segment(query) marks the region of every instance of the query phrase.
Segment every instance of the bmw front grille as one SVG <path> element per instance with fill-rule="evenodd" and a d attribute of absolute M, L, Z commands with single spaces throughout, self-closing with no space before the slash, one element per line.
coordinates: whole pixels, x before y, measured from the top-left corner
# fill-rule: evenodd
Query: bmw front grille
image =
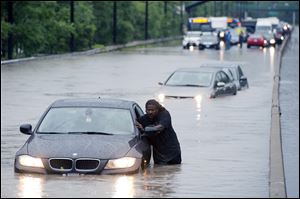
<path fill-rule="evenodd" d="M 61 171 L 68 172 L 72 170 L 73 166 L 73 160 L 68 158 L 50 158 L 49 161 L 50 168 L 55 171 Z"/>
<path fill-rule="evenodd" d="M 78 172 L 91 172 L 95 171 L 99 168 L 100 164 L 100 160 L 99 159 L 85 158 L 81 158 L 73 160 L 74 159 L 66 158 L 50 158 L 49 160 L 49 164 L 50 168 L 54 171 L 63 172 L 69 172 L 73 171 Z"/>
<path fill-rule="evenodd" d="M 76 171 L 89 172 L 96 171 L 100 165 L 100 160 L 96 159 L 84 158 L 79 158 L 81 159 L 76 159 L 75 162 L 75 169 Z"/>

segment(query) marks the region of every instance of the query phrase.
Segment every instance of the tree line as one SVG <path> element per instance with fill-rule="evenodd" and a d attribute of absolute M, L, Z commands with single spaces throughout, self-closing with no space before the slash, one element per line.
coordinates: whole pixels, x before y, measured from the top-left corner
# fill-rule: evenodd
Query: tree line
<path fill-rule="evenodd" d="M 81 51 L 112 44 L 123 44 L 131 41 L 166 37 L 180 35 L 182 30 L 183 16 L 181 1 L 1 1 L 1 60 L 24 57 L 42 54 L 55 54 L 64 53 L 72 51 Z"/>

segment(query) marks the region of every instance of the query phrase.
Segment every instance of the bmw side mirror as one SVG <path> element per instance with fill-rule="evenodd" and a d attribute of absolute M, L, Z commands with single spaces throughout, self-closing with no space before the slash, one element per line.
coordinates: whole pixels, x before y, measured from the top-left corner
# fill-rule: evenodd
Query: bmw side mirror
<path fill-rule="evenodd" d="M 20 127 L 20 132 L 21 132 L 28 135 L 32 135 L 33 131 L 32 133 L 32 128 L 31 124 L 22 124 Z"/>

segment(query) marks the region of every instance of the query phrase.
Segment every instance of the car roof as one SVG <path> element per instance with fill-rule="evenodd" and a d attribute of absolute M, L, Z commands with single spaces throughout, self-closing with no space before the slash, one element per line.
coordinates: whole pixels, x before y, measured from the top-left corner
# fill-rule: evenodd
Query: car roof
<path fill-rule="evenodd" d="M 126 109 L 131 108 L 133 104 L 137 104 L 136 103 L 132 101 L 119 99 L 106 98 L 102 98 L 98 97 L 100 98 L 81 98 L 63 99 L 59 99 L 52 103 L 51 107 L 77 107 L 99 107 L 118 108 L 122 108 Z"/>
<path fill-rule="evenodd" d="M 201 64 L 200 67 L 207 68 L 211 67 L 214 68 L 223 68 L 227 67 L 226 68 L 230 67 L 231 68 L 235 68 L 239 66 L 239 64 L 233 63 L 204 63 L 206 64 Z"/>
<path fill-rule="evenodd" d="M 206 68 L 196 67 L 192 67 L 194 68 L 180 68 L 174 71 L 176 72 L 180 71 L 189 72 L 212 72 L 214 73 L 220 70 L 217 68 L 208 68 L 204 67 Z"/>

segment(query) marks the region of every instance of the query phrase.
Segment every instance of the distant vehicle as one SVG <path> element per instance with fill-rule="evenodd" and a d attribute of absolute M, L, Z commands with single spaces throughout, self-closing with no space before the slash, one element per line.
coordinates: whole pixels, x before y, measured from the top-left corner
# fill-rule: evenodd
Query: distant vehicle
<path fill-rule="evenodd" d="M 211 23 L 208 18 L 204 17 L 192 17 L 194 18 L 189 18 L 188 21 L 187 26 L 187 30 L 190 32 L 194 31 L 201 32 L 211 31 L 212 28 Z"/>
<path fill-rule="evenodd" d="M 262 47 L 268 47 L 268 42 L 266 38 L 261 34 L 253 34 L 249 36 L 247 40 L 247 48 L 249 48 L 253 46 Z"/>
<path fill-rule="evenodd" d="M 216 34 L 212 32 L 206 32 L 202 33 L 202 34 L 200 38 L 199 46 L 199 50 L 202 50 L 206 48 L 213 48 L 217 50 L 221 49 L 220 48 L 220 42 Z"/>
<path fill-rule="evenodd" d="M 197 67 L 195 68 L 183 68 L 175 70 L 167 79 L 164 83 L 158 83 L 162 86 L 157 93 L 158 100 L 162 103 L 168 98 L 181 99 L 189 98 L 197 100 L 200 100 L 205 97 L 208 98 L 213 98 L 226 95 L 237 95 L 237 88 L 234 82 L 230 81 L 229 76 L 225 72 L 220 69 L 214 68 L 203 68 Z"/>
<path fill-rule="evenodd" d="M 237 27 L 241 24 L 240 23 L 239 19 L 235 18 L 232 18 L 228 17 L 227 20 L 227 26 L 232 28 L 236 28 Z"/>
<path fill-rule="evenodd" d="M 276 27 L 274 35 L 276 43 L 278 44 L 282 44 L 282 43 L 285 38 L 285 36 L 284 31 L 282 27 L 278 26 L 279 27 Z"/>
<path fill-rule="evenodd" d="M 293 28 L 289 23 L 282 21 L 280 21 L 279 24 L 279 26 L 283 28 L 284 34 L 285 35 L 291 34 L 289 33 L 291 32 Z"/>
<path fill-rule="evenodd" d="M 188 48 L 187 49 L 191 46 L 198 47 L 200 42 L 200 36 L 201 32 L 197 31 L 190 31 L 192 32 L 187 32 L 183 39 L 182 44 L 182 45 L 184 49 Z"/>
<path fill-rule="evenodd" d="M 229 29 L 231 36 L 230 44 L 233 45 L 237 45 L 239 42 L 239 31 L 236 30 L 238 29 Z"/>
<path fill-rule="evenodd" d="M 219 40 L 224 40 L 225 32 L 225 31 L 228 27 L 227 21 L 227 17 L 210 17 L 209 19 L 211 23 L 212 28 L 215 30 L 218 36 Z"/>
<path fill-rule="evenodd" d="M 247 78 L 244 74 L 240 65 L 235 63 L 229 63 L 223 62 L 225 63 L 209 63 L 203 64 L 199 67 L 205 68 L 209 67 L 207 68 L 213 67 L 221 69 L 225 72 L 227 73 L 231 80 L 235 83 L 238 90 L 243 90 L 241 89 L 249 88 L 249 84 Z"/>
<path fill-rule="evenodd" d="M 248 35 L 253 34 L 255 31 L 255 29 L 257 21 L 256 19 L 248 18 L 241 21 L 241 26 L 246 28 L 246 31 Z"/>
<path fill-rule="evenodd" d="M 266 18 L 259 18 L 258 20 L 257 18 L 256 29 L 255 33 L 258 34 L 262 34 L 265 38 L 267 40 L 268 46 L 272 46 L 275 47 L 276 43 L 274 36 L 272 27 L 272 23 L 270 19 Z"/>
<path fill-rule="evenodd" d="M 16 173 L 66 174 L 70 173 L 85 174 L 118 174 L 135 173 L 149 165 L 151 154 L 150 145 L 139 132 L 134 123 L 136 118 L 144 114 L 138 104 L 132 101 L 113 99 L 67 99 L 56 101 L 49 106 L 37 124 L 36 128 L 32 132 L 32 126 L 29 124 L 24 124 L 20 126 L 20 132 L 31 136 L 25 143 L 16 153 L 14 167 Z"/>

